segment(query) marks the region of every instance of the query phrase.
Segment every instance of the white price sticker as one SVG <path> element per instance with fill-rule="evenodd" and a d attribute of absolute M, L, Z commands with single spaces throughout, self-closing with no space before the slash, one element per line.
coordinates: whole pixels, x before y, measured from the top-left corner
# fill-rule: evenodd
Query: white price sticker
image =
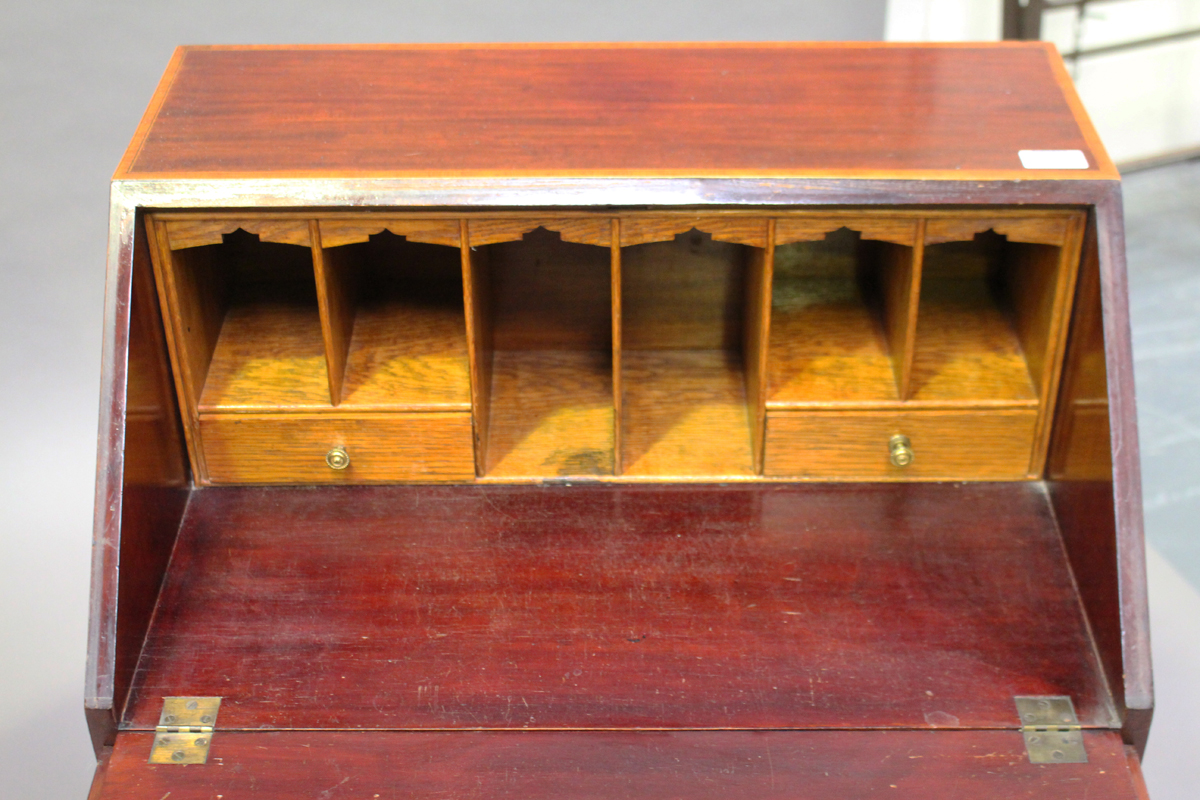
<path fill-rule="evenodd" d="M 1074 149 L 1072 150 L 1019 150 L 1018 154 L 1023 167 L 1027 169 L 1088 169 L 1088 161 L 1082 150 Z"/>

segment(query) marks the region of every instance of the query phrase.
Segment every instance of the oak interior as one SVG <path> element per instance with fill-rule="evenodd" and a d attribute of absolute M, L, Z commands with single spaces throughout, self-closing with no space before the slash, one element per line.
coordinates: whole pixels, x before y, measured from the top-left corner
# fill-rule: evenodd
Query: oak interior
<path fill-rule="evenodd" d="M 1011 242 L 991 231 L 977 235 L 972 241 L 929 244 L 925 249 L 913 373 L 913 399 L 956 402 L 997 401 L 1035 406 L 1039 400 L 1029 358 L 1038 358 L 1046 343 L 1028 336 L 1023 342 L 1018 324 L 1046 302 L 1044 297 L 1030 295 L 1053 290 L 1059 248 L 1047 245 Z"/>
<path fill-rule="evenodd" d="M 782 215 L 657 213 L 544 217 L 503 214 L 304 218 L 259 214 L 236 219 L 171 214 L 158 226 L 163 245 L 155 254 L 174 337 L 171 342 L 197 479 L 209 483 L 198 428 L 200 414 L 311 412 L 339 416 L 469 411 L 474 440 L 453 445 L 455 463 L 473 444 L 476 478 L 501 481 L 588 477 L 620 480 L 727 479 L 1016 479 L 1041 476 L 1063 348 L 1082 218 L 1077 212 L 840 211 Z M 1020 438 L 1030 454 L 977 452 L 980 468 L 960 475 L 949 450 L 911 470 L 891 470 L 886 447 L 892 435 L 934 423 L 910 413 L 1006 410 L 1033 413 Z M 844 459 L 784 452 L 812 439 L 786 433 L 800 424 L 813 431 L 819 422 L 782 414 L 894 412 L 874 428 L 852 428 Z M 311 443 L 321 456 L 337 443 L 319 431 Z M 273 463 L 260 482 L 278 482 L 288 465 Z M 421 480 L 420 470 L 392 475 L 395 480 Z M 255 483 L 253 468 L 236 473 Z"/>
<path fill-rule="evenodd" d="M 369 241 L 325 249 L 327 281 L 339 281 L 346 298 L 343 323 L 351 330 L 343 362 L 339 407 L 348 410 L 470 410 L 470 389 L 460 250 L 454 247 L 412 242 L 386 231 L 371 236 Z"/>
<path fill-rule="evenodd" d="M 621 254 L 622 310 L 622 473 L 626 475 L 752 475 L 754 471 L 745 381 L 744 336 L 747 263 L 751 247 L 713 240 L 711 235 L 693 229 L 670 240 L 624 247 Z"/>
<path fill-rule="evenodd" d="M 819 241 L 802 241 L 780 245 L 775 248 L 769 355 L 769 383 L 767 401 L 768 408 L 790 408 L 833 403 L 851 404 L 900 400 L 897 378 L 904 355 L 902 342 L 894 352 L 888 340 L 885 323 L 884 282 L 894 275 L 883 267 L 887 251 L 902 246 L 863 239 L 859 233 L 843 227 Z M 912 247 L 903 248 L 911 260 Z"/>
<path fill-rule="evenodd" d="M 611 272 L 609 248 L 563 241 L 558 233 L 539 228 L 514 241 L 482 246 L 490 290 L 487 300 L 491 315 L 491 386 L 485 475 L 496 477 L 612 475 L 614 467 L 614 406 L 612 380 Z"/>
<path fill-rule="evenodd" d="M 316 408 L 329 406 L 323 342 L 310 249 L 302 246 L 260 241 L 258 236 L 239 230 L 224 236 L 222 243 L 184 249 L 173 252 L 183 305 L 193 307 L 206 316 L 206 325 L 187 326 L 184 333 L 190 337 L 189 349 L 196 353 L 194 384 L 198 393 L 197 407 L 202 411 Z"/>

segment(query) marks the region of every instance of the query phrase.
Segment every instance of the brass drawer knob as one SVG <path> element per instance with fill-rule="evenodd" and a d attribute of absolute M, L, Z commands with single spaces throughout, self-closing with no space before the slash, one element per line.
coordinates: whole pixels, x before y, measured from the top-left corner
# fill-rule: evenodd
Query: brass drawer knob
<path fill-rule="evenodd" d="M 908 437 L 903 435 L 896 435 L 891 438 L 889 443 L 890 459 L 890 463 L 894 466 L 902 468 L 906 467 L 912 463 L 914 459 L 914 453 L 911 447 L 911 443 Z"/>
<path fill-rule="evenodd" d="M 330 468 L 336 470 L 342 470 L 347 468 L 350 463 L 350 458 L 344 447 L 339 445 L 334 447 L 326 454 L 325 461 Z"/>

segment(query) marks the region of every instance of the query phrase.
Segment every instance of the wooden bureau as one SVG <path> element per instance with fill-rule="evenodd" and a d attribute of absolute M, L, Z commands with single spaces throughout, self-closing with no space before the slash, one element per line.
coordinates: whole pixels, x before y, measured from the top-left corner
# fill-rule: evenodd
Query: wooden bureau
<path fill-rule="evenodd" d="M 99 762 L 93 797 L 729 797 L 1144 798 L 1139 765 L 1152 705 L 1119 181 L 1050 46 L 1010 45 L 491 45 L 180 48 L 113 180 L 87 707 Z"/>

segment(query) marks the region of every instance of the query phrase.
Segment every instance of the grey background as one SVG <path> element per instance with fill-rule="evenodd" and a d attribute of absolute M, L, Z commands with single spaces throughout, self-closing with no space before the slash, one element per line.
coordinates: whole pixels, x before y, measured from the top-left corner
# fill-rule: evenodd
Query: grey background
<path fill-rule="evenodd" d="M 221 2 L 7 3 L 0 18 L 0 383 L 0 663 L 0 798 L 85 798 L 94 765 L 82 713 L 108 181 L 176 44 L 422 41 L 689 40 L 879 39 L 883 33 L 885 1 L 595 2 L 451 0 L 401 3 Z M 1189 257 L 1197 245 L 1195 175 L 1178 180 L 1170 170 L 1144 180 L 1143 205 L 1159 204 L 1193 232 L 1191 241 L 1178 244 L 1154 224 L 1163 215 L 1147 214 L 1139 240 L 1131 189 L 1131 263 L 1144 259 L 1156 266 L 1135 282 L 1134 315 L 1151 323 L 1136 339 L 1140 383 L 1149 375 L 1162 401 L 1142 399 L 1148 444 L 1147 496 L 1153 539 L 1200 585 L 1200 555 L 1188 523 L 1197 509 L 1199 419 L 1190 407 L 1196 397 L 1199 287 Z M 1178 192 L 1191 191 L 1194 204 L 1180 212 Z M 1176 261 L 1163 261 L 1162 249 L 1174 250 Z M 1172 583 L 1168 598 L 1188 592 Z M 1181 406 L 1189 418 L 1177 425 Z"/>

